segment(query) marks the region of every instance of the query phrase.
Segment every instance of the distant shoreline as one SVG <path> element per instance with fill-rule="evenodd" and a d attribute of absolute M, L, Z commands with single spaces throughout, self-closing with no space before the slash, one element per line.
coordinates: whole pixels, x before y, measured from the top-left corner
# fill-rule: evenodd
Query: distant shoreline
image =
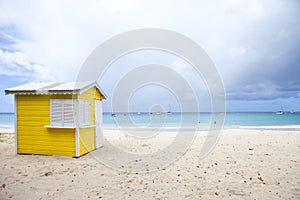
<path fill-rule="evenodd" d="M 137 126 L 141 127 L 152 126 L 157 126 L 176 127 L 180 126 L 184 127 L 197 126 L 201 128 L 201 129 L 209 126 L 213 121 L 213 125 L 217 125 L 217 126 L 222 124 L 226 127 L 257 127 L 272 127 L 273 130 L 277 126 L 289 126 L 300 125 L 300 113 L 277 114 L 273 112 L 271 113 L 262 112 L 258 113 L 254 112 L 248 113 L 241 113 L 237 112 L 233 113 L 228 112 L 223 114 L 209 113 L 201 112 L 203 113 L 176 113 L 174 112 L 169 114 L 165 113 L 154 114 L 144 113 L 131 113 L 117 114 L 103 113 L 103 127 L 117 127 L 118 125 L 127 126 Z M 15 116 L 12 112 L 11 114 L 0 114 L 0 125 L 14 125 L 15 121 Z"/>
<path fill-rule="evenodd" d="M 221 130 L 236 129 L 244 130 L 242 129 L 251 130 L 268 130 L 289 131 L 300 131 L 300 125 L 286 125 L 266 126 L 249 126 L 229 125 L 225 125 L 221 127 Z M 163 132 L 168 131 L 176 131 L 180 129 L 180 127 L 179 126 L 159 127 L 133 127 L 127 126 L 129 127 L 122 127 L 127 130 L 137 131 L 141 130 L 146 131 L 156 130 L 161 128 Z M 183 131 L 208 131 L 209 127 L 209 126 L 202 125 L 202 126 L 195 127 L 187 126 L 182 126 L 181 129 Z M 14 125 L 0 125 L 0 133 L 14 133 Z M 115 130 L 120 130 L 120 128 L 116 126 L 104 126 L 103 129 L 104 131 Z"/>
<path fill-rule="evenodd" d="M 275 113 L 279 111 L 228 111 L 223 113 L 227 113 L 237 114 L 246 113 L 254 113 L 252 114 L 259 113 L 272 113 L 277 114 Z M 145 114 L 150 114 L 150 112 L 142 111 L 141 112 L 137 111 L 133 111 L 131 112 L 103 112 L 103 114 L 138 114 L 136 113 Z M 221 112 L 209 112 L 205 111 L 201 112 L 175 112 L 175 111 L 171 113 L 178 114 L 182 113 L 185 114 L 191 114 L 200 113 L 206 114 L 219 113 Z M 300 111 L 293 111 L 292 113 L 288 113 L 292 111 L 285 110 L 287 111 L 282 111 L 285 112 L 289 112 L 286 114 L 300 114 Z M 0 114 L 14 114 L 14 112 L 0 112 Z M 167 114 L 167 112 L 160 112 L 163 114 Z"/>

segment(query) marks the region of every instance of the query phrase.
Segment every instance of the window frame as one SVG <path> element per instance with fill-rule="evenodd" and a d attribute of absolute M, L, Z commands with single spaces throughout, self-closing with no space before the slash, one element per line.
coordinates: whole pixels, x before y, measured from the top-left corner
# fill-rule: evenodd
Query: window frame
<path fill-rule="evenodd" d="M 67 99 L 50 99 L 50 126 L 46 126 L 49 127 L 58 127 L 67 128 L 84 127 L 91 126 L 90 116 L 91 112 L 91 104 L 89 100 Z M 54 113 L 55 109 L 53 104 L 54 104 L 57 103 L 60 108 L 56 108 L 58 109 L 55 111 L 59 113 Z M 54 119 L 54 118 L 56 114 L 58 119 Z M 76 125 L 76 120 L 78 123 L 77 127 Z"/>

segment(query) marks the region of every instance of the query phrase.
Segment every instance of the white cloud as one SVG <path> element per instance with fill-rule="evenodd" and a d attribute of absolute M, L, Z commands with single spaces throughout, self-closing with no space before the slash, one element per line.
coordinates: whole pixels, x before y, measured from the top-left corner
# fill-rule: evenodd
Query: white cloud
<path fill-rule="evenodd" d="M 182 59 L 180 58 L 176 58 L 178 59 L 175 59 L 171 65 L 172 69 L 176 70 L 179 74 L 184 75 L 190 74 L 191 72 L 192 66 Z"/>
<path fill-rule="evenodd" d="M 20 78 L 25 79 L 33 81 L 46 81 L 51 79 L 51 75 L 47 69 L 41 65 L 35 64 L 30 62 L 28 56 L 23 53 L 18 51 L 14 52 L 9 52 L 0 50 L 0 75 L 4 75 L 22 77 Z"/>
<path fill-rule="evenodd" d="M 271 67 L 265 66 L 267 62 L 278 55 L 283 56 L 282 52 L 289 48 L 286 44 L 292 44 L 293 38 L 299 30 L 296 25 L 299 6 L 291 1 L 242 1 L 238 0 L 218 1 L 191 1 L 187 2 L 181 1 L 132 1 L 54 1 L 9 1 L 1 2 L 0 11 L 0 37 L 14 43 L 6 46 L 6 48 L 12 48 L 14 53 L 2 51 L 1 63 L 10 63 L 4 69 L 2 65 L 0 73 L 12 75 L 28 71 L 28 75 L 36 79 L 75 80 L 81 65 L 92 50 L 100 44 L 114 35 L 133 29 L 151 27 L 170 29 L 181 33 L 191 38 L 204 47 L 220 71 L 227 88 L 238 91 L 249 76 L 253 76 L 253 84 L 263 84 L 256 80 L 255 73 L 268 73 Z M 176 61 L 174 65 L 183 73 L 190 74 L 185 65 Z"/>

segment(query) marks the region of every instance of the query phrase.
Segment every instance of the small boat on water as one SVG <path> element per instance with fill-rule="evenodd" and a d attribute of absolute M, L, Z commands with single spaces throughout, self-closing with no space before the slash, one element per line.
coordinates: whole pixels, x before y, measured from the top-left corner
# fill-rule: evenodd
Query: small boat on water
<path fill-rule="evenodd" d="M 285 111 L 284 111 L 282 106 L 281 105 L 281 110 L 276 112 L 277 115 L 281 115 L 289 113 Z"/>
<path fill-rule="evenodd" d="M 168 110 L 167 114 L 170 115 L 172 114 L 171 109 L 171 105 L 169 103 L 169 112 Z"/>

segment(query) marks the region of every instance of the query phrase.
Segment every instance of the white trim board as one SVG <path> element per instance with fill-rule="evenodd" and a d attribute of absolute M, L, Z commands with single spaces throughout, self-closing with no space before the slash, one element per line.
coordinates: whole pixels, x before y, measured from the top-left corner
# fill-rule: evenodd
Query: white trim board
<path fill-rule="evenodd" d="M 15 144 L 15 154 L 18 154 L 18 131 L 17 126 L 18 128 L 17 123 L 18 120 L 17 119 L 18 114 L 17 109 L 17 95 L 14 95 L 14 105 L 15 117 L 14 115 L 15 120 L 14 118 L 15 123 L 14 127 L 15 131 L 13 132 L 15 132 L 14 136 Z"/>

